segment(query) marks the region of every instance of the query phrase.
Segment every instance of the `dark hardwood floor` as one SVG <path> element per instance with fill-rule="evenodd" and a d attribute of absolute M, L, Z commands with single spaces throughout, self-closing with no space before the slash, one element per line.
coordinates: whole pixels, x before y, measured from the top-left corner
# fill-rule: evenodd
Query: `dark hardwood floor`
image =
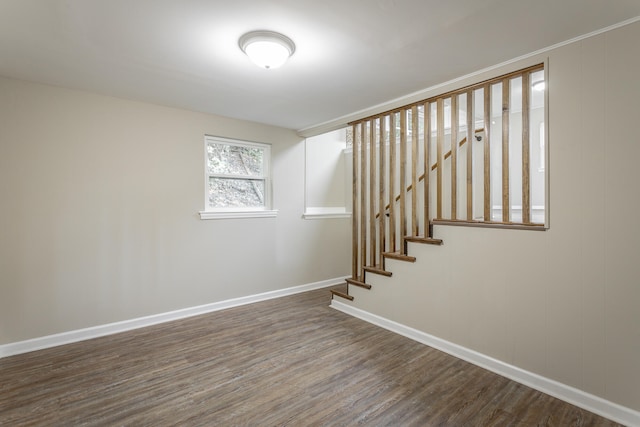
<path fill-rule="evenodd" d="M 612 426 L 617 424 L 433 349 L 329 308 L 330 293 L 324 289 L 240 307 L 106 337 L 11 357 L 0 359 L 0 425 L 5 426 L 283 426 Z"/>

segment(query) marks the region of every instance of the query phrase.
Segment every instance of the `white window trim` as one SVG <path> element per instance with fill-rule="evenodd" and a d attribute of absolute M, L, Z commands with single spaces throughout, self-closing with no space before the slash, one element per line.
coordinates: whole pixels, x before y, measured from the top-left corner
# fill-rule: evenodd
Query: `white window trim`
<path fill-rule="evenodd" d="M 268 218 L 277 217 L 278 210 L 258 210 L 248 211 L 244 212 L 235 210 L 235 211 L 222 212 L 222 211 L 199 211 L 200 219 L 203 220 L 228 219 L 255 218 Z"/>
<path fill-rule="evenodd" d="M 351 218 L 351 212 L 347 212 L 346 207 L 307 207 L 303 215 L 303 219 L 326 219 L 347 218 Z"/>
<path fill-rule="evenodd" d="M 204 144 L 204 203 L 205 209 L 199 212 L 200 220 L 223 219 L 260 218 L 268 218 L 277 216 L 278 210 L 271 209 L 272 201 L 271 152 L 271 145 L 267 143 L 261 143 L 227 138 L 209 135 L 205 135 Z M 214 142 L 239 146 L 253 146 L 265 149 L 265 157 L 263 167 L 263 175 L 251 178 L 263 179 L 265 183 L 264 207 L 244 207 L 222 208 L 213 208 L 209 206 L 209 178 L 216 175 L 208 173 L 208 158 L 207 147 L 210 142 Z M 248 179 L 248 176 L 237 176 L 241 179 Z"/>

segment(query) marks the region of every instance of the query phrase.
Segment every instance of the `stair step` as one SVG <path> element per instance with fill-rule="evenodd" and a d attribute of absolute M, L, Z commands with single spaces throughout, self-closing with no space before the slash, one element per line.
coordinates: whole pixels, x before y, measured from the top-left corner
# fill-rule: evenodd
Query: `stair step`
<path fill-rule="evenodd" d="M 331 290 L 332 295 L 334 296 L 338 296 L 346 299 L 352 301 L 354 300 L 354 297 L 340 291 L 335 290 Z"/>
<path fill-rule="evenodd" d="M 367 272 L 382 275 L 389 277 L 392 276 L 392 272 L 384 270 L 379 266 L 365 266 L 364 269 Z"/>
<path fill-rule="evenodd" d="M 416 258 L 415 257 L 399 253 L 400 252 L 386 252 L 382 254 L 385 258 L 387 258 L 409 262 L 415 262 Z"/>
<path fill-rule="evenodd" d="M 417 243 L 427 244 L 438 245 L 442 245 L 443 243 L 442 239 L 437 239 L 428 237 L 414 236 L 407 236 L 406 235 L 405 240 L 406 241 Z"/>
<path fill-rule="evenodd" d="M 361 278 L 351 279 L 347 278 L 346 281 L 348 284 L 361 287 L 367 289 L 371 289 L 371 285 L 364 282 L 359 279 Z"/>

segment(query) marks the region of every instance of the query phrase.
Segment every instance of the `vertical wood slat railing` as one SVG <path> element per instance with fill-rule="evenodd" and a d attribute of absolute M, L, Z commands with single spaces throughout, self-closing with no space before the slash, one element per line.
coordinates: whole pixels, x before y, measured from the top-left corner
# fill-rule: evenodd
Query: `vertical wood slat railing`
<path fill-rule="evenodd" d="M 483 179 L 484 198 L 483 205 L 483 215 L 484 221 L 492 221 L 491 208 L 491 184 L 490 180 L 491 176 L 491 126 L 492 122 L 491 117 L 491 103 L 492 99 L 491 92 L 491 86 L 487 83 L 484 87 L 483 91 L 484 97 L 484 117 L 483 119 L 485 131 L 483 149 L 483 158 L 484 162 L 483 172 L 484 170 Z"/>
<path fill-rule="evenodd" d="M 367 264 L 367 237 L 366 226 L 367 222 L 366 201 L 366 194 L 365 190 L 366 186 L 366 152 L 367 130 L 366 123 L 361 123 L 360 126 L 361 130 L 360 159 L 361 159 L 360 166 L 360 222 L 359 226 L 360 240 L 360 244 L 358 248 L 361 254 L 361 262 L 358 276 L 353 279 L 362 279 L 364 282 L 364 268 Z M 357 153 L 354 152 L 352 156 L 357 157 Z"/>
<path fill-rule="evenodd" d="M 430 190 L 431 182 L 429 176 L 429 166 L 431 163 L 430 144 L 431 136 L 431 103 L 425 102 L 423 109 L 423 130 L 424 134 L 423 139 L 423 163 L 425 172 L 423 174 L 423 217 L 425 236 L 431 237 L 430 226 L 430 209 L 431 205 L 430 198 Z"/>
<path fill-rule="evenodd" d="M 400 189 L 406 188 L 406 165 L 407 161 L 406 138 L 406 119 L 407 111 L 403 109 L 400 113 L 400 169 L 399 171 L 400 177 L 399 181 Z M 406 254 L 406 247 L 405 240 L 407 232 L 406 219 L 406 204 L 405 191 L 400 191 L 400 210 L 399 214 L 400 216 L 399 220 L 400 226 L 400 244 L 399 246 L 402 254 Z"/>
<path fill-rule="evenodd" d="M 451 195 L 450 199 L 451 203 L 451 219 L 457 219 L 457 181 L 458 149 L 459 145 L 456 143 L 458 140 L 458 126 L 453 125 L 458 123 L 458 106 L 457 101 L 459 96 L 455 94 L 451 96 L 451 120 L 452 126 L 450 131 L 451 151 Z"/>
<path fill-rule="evenodd" d="M 369 123 L 370 127 L 368 136 L 369 142 L 369 219 L 369 228 L 370 256 L 370 265 L 375 266 L 377 257 L 376 232 L 376 223 L 375 219 L 376 211 L 376 187 L 376 161 L 375 126 L 375 121 L 371 120 Z"/>
<path fill-rule="evenodd" d="M 379 200 L 378 205 L 380 210 L 385 205 L 386 183 L 386 118 L 380 118 L 379 121 L 379 178 Z M 378 225 L 380 250 L 378 262 L 381 269 L 384 269 L 384 262 L 383 251 L 386 246 L 386 230 L 385 215 L 378 215 Z"/>
<path fill-rule="evenodd" d="M 360 234 L 360 221 L 358 221 L 358 211 L 359 207 L 358 198 L 358 188 L 360 173 L 357 155 L 360 149 L 360 134 L 359 132 L 361 125 L 352 124 L 352 129 L 352 212 L 352 265 L 351 274 L 352 278 L 360 277 L 360 272 L 358 254 L 358 241 Z"/>
<path fill-rule="evenodd" d="M 473 218 L 473 143 L 468 143 L 466 151 L 466 191 L 467 195 L 466 206 L 466 218 Z M 466 130 L 475 129 L 474 120 L 474 112 L 473 91 L 469 90 L 466 94 L 466 107 L 467 111 L 466 124 Z M 475 137 L 475 132 L 474 135 L 469 137 L 472 139 Z"/>
<path fill-rule="evenodd" d="M 510 100 L 510 82 L 508 78 L 502 80 L 502 207 L 502 221 L 508 224 L 510 217 L 510 209 L 505 209 L 504 207 L 510 207 L 510 194 L 509 171 L 509 134 Z"/>
<path fill-rule="evenodd" d="M 389 132 L 389 174 L 388 179 L 389 183 L 388 200 L 388 213 L 389 235 L 389 252 L 396 253 L 396 226 L 395 203 L 394 194 L 395 190 L 396 164 L 396 114 L 394 113 L 389 116 L 390 127 Z M 380 215 L 382 218 L 384 215 Z"/>
<path fill-rule="evenodd" d="M 531 75 L 544 69 L 543 64 L 535 66 L 352 123 L 353 145 L 352 210 L 352 275 L 354 280 L 365 281 L 365 272 L 384 272 L 386 255 L 406 260 L 415 260 L 407 255 L 407 241 L 438 242 L 431 234 L 432 222 L 442 223 L 518 225 L 543 229 L 545 224 L 531 222 L 530 170 L 531 166 L 530 149 Z M 521 166 L 511 168 L 510 158 L 513 146 L 510 118 L 514 113 L 511 99 L 516 87 L 514 79 L 521 79 L 522 153 Z M 521 173 L 522 221 L 512 222 L 512 182 L 518 182 L 511 175 L 516 172 Z M 499 118 L 502 122 L 497 128 L 502 143 L 492 152 L 492 123 Z M 502 208 L 501 222 L 493 220 L 493 200 L 501 202 Z M 500 91 L 500 112 L 493 107 L 493 90 Z M 501 184 L 492 182 L 493 156 L 497 156 L 495 166 L 501 170 L 495 177 Z M 501 193 L 494 200 L 492 187 Z M 474 205 L 476 199 L 481 205 Z"/>
<path fill-rule="evenodd" d="M 414 105 L 411 110 L 411 117 L 412 121 L 411 130 L 412 139 L 411 148 L 411 182 L 412 188 L 417 189 L 418 179 L 418 119 L 417 106 Z M 418 217 L 418 204 L 417 199 L 418 195 L 418 191 L 411 191 L 411 222 L 412 236 L 416 236 L 419 235 Z"/>
<path fill-rule="evenodd" d="M 444 102 L 443 98 L 437 98 L 437 134 L 436 147 L 437 165 L 443 165 L 444 125 Z M 443 168 L 438 166 L 436 173 L 437 185 L 437 195 L 436 218 L 440 220 L 443 216 L 443 206 L 442 202 L 443 196 Z"/>

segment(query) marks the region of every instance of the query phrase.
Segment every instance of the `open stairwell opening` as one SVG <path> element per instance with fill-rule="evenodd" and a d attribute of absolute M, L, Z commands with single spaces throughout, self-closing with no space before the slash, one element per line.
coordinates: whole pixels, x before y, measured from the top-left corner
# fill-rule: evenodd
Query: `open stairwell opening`
<path fill-rule="evenodd" d="M 394 274 L 386 266 L 386 259 L 392 259 L 412 263 L 417 259 L 408 252 L 407 242 L 442 246 L 443 241 L 433 234 L 433 224 L 545 230 L 548 226 L 546 205 L 547 177 L 545 154 L 545 91 L 536 91 L 534 83 L 545 80 L 544 64 L 534 66 L 350 123 L 352 136 L 352 271 L 347 283 L 347 292 L 332 290 L 333 296 L 353 300 L 348 290 L 350 286 L 371 289 L 366 276 L 372 274 L 390 277 Z"/>

